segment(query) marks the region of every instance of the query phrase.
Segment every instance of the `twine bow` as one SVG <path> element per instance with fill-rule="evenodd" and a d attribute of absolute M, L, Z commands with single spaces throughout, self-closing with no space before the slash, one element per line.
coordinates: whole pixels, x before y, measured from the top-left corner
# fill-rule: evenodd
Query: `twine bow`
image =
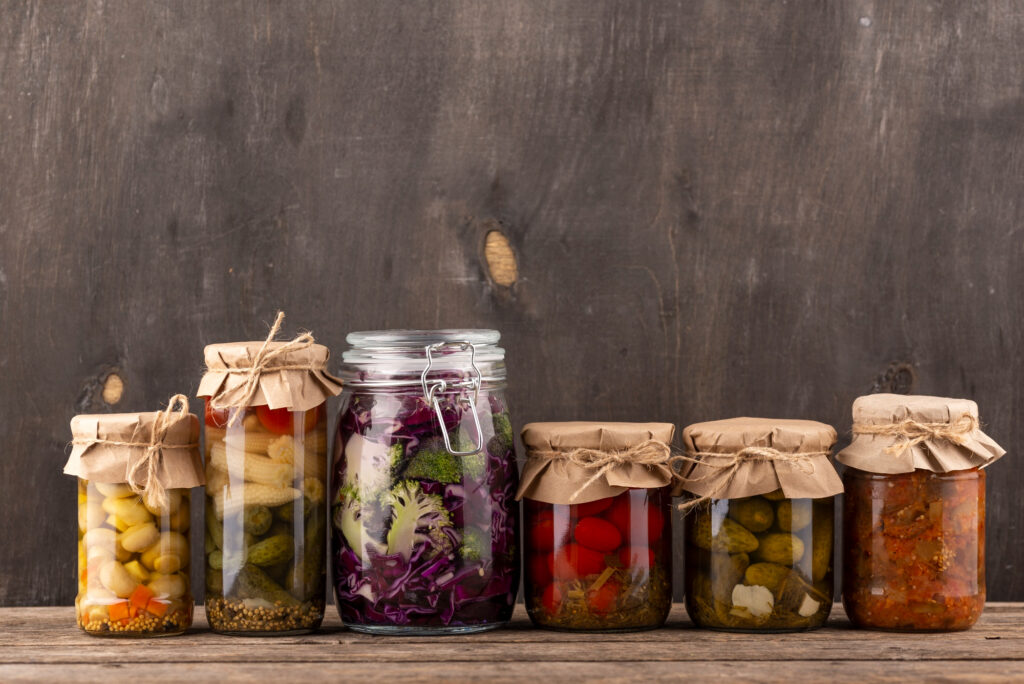
<path fill-rule="evenodd" d="M 783 462 L 788 463 L 805 474 L 810 475 L 815 471 L 813 457 L 829 455 L 829 451 L 807 452 L 783 452 L 771 447 L 761 446 L 747 446 L 737 451 L 725 453 L 717 452 L 689 451 L 684 454 L 677 454 L 671 457 L 672 463 L 685 462 L 701 465 L 724 472 L 719 483 L 709 493 L 678 505 L 679 511 L 686 511 L 709 500 L 716 498 L 729 487 L 745 463 L 762 461 Z M 719 473 L 712 470 L 702 477 L 685 479 L 691 482 L 701 481 Z M 720 463 L 708 461 L 708 458 L 723 459 Z"/>
<path fill-rule="evenodd" d="M 153 424 L 149 443 L 136 443 L 128 446 L 145 446 L 146 450 L 143 456 L 130 467 L 126 475 L 126 481 L 133 492 L 142 496 L 145 502 L 156 508 L 164 508 L 168 502 L 166 490 L 158 475 L 163 448 L 198 448 L 198 443 L 184 445 L 165 443 L 166 434 L 171 426 L 178 421 L 186 418 L 189 413 L 189 402 L 185 395 L 179 394 L 172 397 L 166 409 L 158 413 Z M 145 486 L 140 485 L 138 475 L 144 468 L 146 472 Z M 180 407 L 178 411 L 174 411 L 176 404 Z"/>
<path fill-rule="evenodd" d="M 605 451 L 587 448 L 578 448 L 566 451 L 531 451 L 529 456 L 557 460 L 564 460 L 583 468 L 597 471 L 570 496 L 570 503 L 574 502 L 583 491 L 615 467 L 621 464 L 656 465 L 668 465 L 670 461 L 671 451 L 668 445 L 658 440 L 650 439 L 625 450 L 617 451 Z"/>
<path fill-rule="evenodd" d="M 852 426 L 853 434 L 892 436 L 898 437 L 902 440 L 886 448 L 884 452 L 892 456 L 898 455 L 928 440 L 939 439 L 945 440 L 960 446 L 965 445 L 969 434 L 979 429 L 980 424 L 977 418 L 969 414 L 963 414 L 958 418 L 949 422 L 935 423 L 924 423 L 909 419 L 894 423 L 876 425 L 872 424 L 857 423 Z"/>
<path fill-rule="evenodd" d="M 302 364 L 280 365 L 272 364 L 275 360 L 290 353 L 311 347 L 314 343 L 314 336 L 308 331 L 274 349 L 268 348 L 280 330 L 284 317 L 284 311 L 279 311 L 268 335 L 248 367 L 240 368 L 226 368 L 219 372 L 246 374 L 245 382 L 241 388 L 241 395 L 230 403 L 219 403 L 216 397 L 211 397 L 211 405 L 216 409 L 236 408 L 248 406 L 258 390 L 261 374 L 266 371 L 293 370 L 323 370 L 325 365 L 306 363 Z M 233 411 L 227 426 L 232 427 L 241 422 L 244 411 Z"/>

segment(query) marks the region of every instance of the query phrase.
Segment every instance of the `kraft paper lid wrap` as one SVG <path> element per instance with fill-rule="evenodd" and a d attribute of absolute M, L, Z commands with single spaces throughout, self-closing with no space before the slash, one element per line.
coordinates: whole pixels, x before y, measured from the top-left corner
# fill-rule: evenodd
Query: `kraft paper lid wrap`
<path fill-rule="evenodd" d="M 702 498 L 729 499 L 759 495 L 781 489 L 786 498 L 820 498 L 833 496 L 843 491 L 842 483 L 828 456 L 837 438 L 836 432 L 831 426 L 817 421 L 742 417 L 694 424 L 684 428 L 683 439 L 686 456 L 680 459 L 687 463 L 675 493 L 689 492 Z"/>
<path fill-rule="evenodd" d="M 1005 454 L 1005 450 L 980 429 L 977 403 L 971 400 L 917 395 L 876 394 L 858 397 L 853 404 L 853 438 L 850 445 L 837 454 L 837 459 L 845 465 L 865 471 L 886 474 L 906 473 L 921 469 L 937 472 L 948 472 L 986 466 Z"/>
<path fill-rule="evenodd" d="M 199 421 L 196 415 L 189 413 L 187 399 L 179 394 L 166 411 L 116 414 L 84 414 L 75 416 L 70 424 L 73 437 L 71 454 L 62 472 L 87 480 L 105 483 L 128 483 L 138 494 L 154 495 L 157 503 L 163 501 L 163 490 L 196 487 L 205 483 L 199 448 Z M 179 398 L 181 411 L 171 411 Z"/>
<path fill-rule="evenodd" d="M 673 482 L 673 471 L 670 465 L 670 446 L 675 428 L 672 424 L 655 423 L 577 422 L 528 423 L 523 429 L 522 437 L 528 451 L 526 463 L 521 474 L 517 500 L 524 498 L 554 504 L 579 504 L 615 496 L 630 488 L 660 488 Z"/>
<path fill-rule="evenodd" d="M 330 352 L 324 345 L 314 344 L 311 333 L 305 333 L 288 342 L 273 341 L 283 320 L 283 313 L 279 313 L 267 339 L 259 341 L 213 344 L 206 346 L 204 352 L 207 370 L 201 380 L 197 396 L 210 398 L 213 407 L 218 409 L 238 407 L 266 405 L 273 409 L 286 408 L 295 411 L 308 411 L 341 392 L 343 382 L 325 371 Z"/>

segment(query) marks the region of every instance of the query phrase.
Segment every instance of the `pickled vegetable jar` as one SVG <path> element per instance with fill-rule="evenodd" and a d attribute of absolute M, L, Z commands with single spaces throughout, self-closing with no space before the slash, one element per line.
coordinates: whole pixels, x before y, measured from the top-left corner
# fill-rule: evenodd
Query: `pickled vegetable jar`
<path fill-rule="evenodd" d="M 1003 450 L 978 429 L 977 404 L 968 400 L 921 396 L 873 395 L 857 399 L 854 404 L 854 441 L 836 457 L 848 466 L 845 473 L 843 568 L 843 600 L 848 616 L 857 627 L 904 631 L 959 631 L 971 627 L 982 614 L 986 597 L 985 574 L 985 471 L 980 469 L 1003 455 Z"/>
<path fill-rule="evenodd" d="M 324 616 L 327 502 L 327 467 L 326 398 L 340 389 L 340 383 L 325 372 L 328 350 L 307 336 L 291 342 L 214 344 L 206 347 L 207 372 L 199 393 L 208 397 L 205 414 L 206 494 L 205 542 L 207 618 L 212 629 L 227 634 L 303 633 L 318 628 Z M 257 379 L 247 385 L 238 383 L 251 376 Z M 271 356 L 259 357 L 261 348 Z"/>
<path fill-rule="evenodd" d="M 489 330 L 357 332 L 347 336 L 352 348 L 345 353 L 342 377 L 345 383 L 334 448 L 331 505 L 333 581 L 338 609 L 344 624 L 354 630 L 380 634 L 459 633 L 492 629 L 510 621 L 519 582 L 519 511 L 515 496 L 518 480 L 511 421 L 504 397 L 506 370 L 498 332 Z"/>
<path fill-rule="evenodd" d="M 187 401 L 180 413 L 158 413 L 83 415 L 73 418 L 74 449 L 65 472 L 78 475 L 78 594 L 76 600 L 76 622 L 86 633 L 102 636 L 148 637 L 181 634 L 192 624 L 193 600 L 190 588 L 190 487 L 202 484 L 202 469 L 198 451 L 199 420 L 187 412 Z"/>
<path fill-rule="evenodd" d="M 528 613 L 535 625 L 554 629 L 590 631 L 629 631 L 661 627 L 671 609 L 671 483 L 673 478 L 669 458 L 674 425 L 662 423 L 569 422 L 565 423 L 530 423 L 522 432 L 529 453 L 518 496 L 524 499 L 525 600 Z"/>
<path fill-rule="evenodd" d="M 762 632 L 800 631 L 822 627 L 831 611 L 834 588 L 834 497 L 843 487 L 827 456 L 837 436 L 830 426 L 812 421 L 741 418 L 689 425 L 683 433 L 690 468 L 684 475 L 681 489 L 697 496 L 682 506 L 686 513 L 684 529 L 686 539 L 684 585 L 687 612 L 697 626 L 724 630 Z"/>

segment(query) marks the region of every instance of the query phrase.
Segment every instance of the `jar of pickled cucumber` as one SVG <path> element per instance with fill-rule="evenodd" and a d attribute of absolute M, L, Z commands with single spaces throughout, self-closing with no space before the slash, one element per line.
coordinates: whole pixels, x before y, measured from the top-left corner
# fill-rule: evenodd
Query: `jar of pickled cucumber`
<path fill-rule="evenodd" d="M 970 628 L 982 614 L 986 598 L 985 571 L 985 468 L 1006 452 L 979 429 L 977 404 L 967 399 L 882 394 L 859 397 L 853 404 L 853 442 L 836 456 L 847 467 L 844 473 L 843 605 L 856 627 L 901 631 L 950 631 Z"/>
<path fill-rule="evenodd" d="M 325 585 L 327 460 L 326 399 L 341 391 L 341 383 L 325 371 L 330 352 L 307 333 L 289 342 L 273 342 L 283 317 L 280 313 L 267 341 L 207 345 L 205 352 L 207 371 L 200 384 L 199 396 L 206 398 L 204 448 L 207 478 L 205 519 L 206 609 L 208 622 L 214 631 L 230 634 L 297 634 L 317 629 L 324 617 Z"/>
<path fill-rule="evenodd" d="M 528 613 L 533 623 L 546 628 L 580 631 L 631 631 L 661 627 L 671 609 L 671 483 L 670 448 L 675 426 L 662 423 L 571 422 L 567 423 L 530 423 L 521 434 L 529 452 L 518 495 L 524 501 L 525 600 Z"/>
<path fill-rule="evenodd" d="M 781 632 L 813 629 L 824 625 L 833 603 L 834 496 L 842 491 L 842 484 L 828 457 L 837 435 L 832 427 L 815 421 L 740 418 L 689 425 L 683 432 L 686 466 L 679 490 L 695 496 L 680 506 L 685 512 L 685 552 L 684 585 L 687 612 L 697 626 L 723 630 L 757 632 Z"/>
<path fill-rule="evenodd" d="M 81 415 L 72 419 L 73 449 L 64 473 L 78 476 L 78 587 L 76 617 L 79 627 L 89 634 L 100 636 L 146 637 L 181 634 L 192 624 L 193 600 L 190 588 L 190 488 L 204 484 L 198 446 L 199 426 L 197 417 L 189 413 L 187 400 L 179 394 L 167 411 L 154 413 Z M 180 399 L 180 411 L 171 410 Z"/>

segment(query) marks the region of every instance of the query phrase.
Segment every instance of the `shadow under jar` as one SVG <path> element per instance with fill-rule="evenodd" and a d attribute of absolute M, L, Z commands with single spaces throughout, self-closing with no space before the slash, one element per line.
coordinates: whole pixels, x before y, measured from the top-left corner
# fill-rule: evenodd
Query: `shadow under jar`
<path fill-rule="evenodd" d="M 506 373 L 498 331 L 487 330 L 357 332 L 349 335 L 341 377 L 345 383 L 335 442 L 331 502 L 333 582 L 339 614 L 349 629 L 376 634 L 432 634 L 476 632 L 502 626 L 510 620 L 520 577 L 518 504 L 515 500 L 518 478 L 511 422 L 504 396 Z"/>
<path fill-rule="evenodd" d="M 965 630 L 979 619 L 985 605 L 985 467 L 1005 452 L 979 429 L 977 406 L 972 400 L 884 394 L 859 397 L 853 404 L 853 442 L 836 457 L 847 466 L 844 474 L 843 605 L 855 627 L 910 632 Z"/>

